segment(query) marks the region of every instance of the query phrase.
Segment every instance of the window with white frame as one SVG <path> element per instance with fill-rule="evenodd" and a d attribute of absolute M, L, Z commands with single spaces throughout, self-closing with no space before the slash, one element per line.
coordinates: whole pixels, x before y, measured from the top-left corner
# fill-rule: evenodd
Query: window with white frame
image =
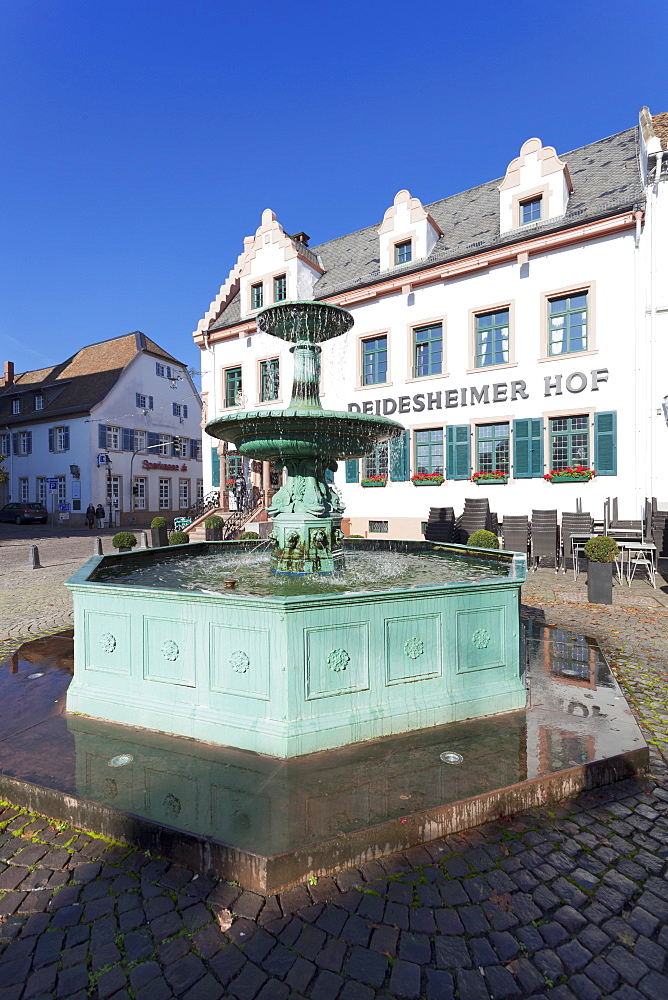
<path fill-rule="evenodd" d="M 139 430 L 134 432 L 135 451 L 140 452 L 146 451 L 147 443 L 147 435 L 146 431 Z"/>
<path fill-rule="evenodd" d="M 136 407 L 139 409 L 144 409 L 144 410 L 153 408 L 153 396 L 148 395 L 139 393 L 136 393 Z"/>
<path fill-rule="evenodd" d="M 20 398 L 13 398 L 12 401 L 12 415 L 21 414 L 21 402 Z"/>
<path fill-rule="evenodd" d="M 67 497 L 66 488 L 66 476 L 56 476 L 57 482 L 57 498 L 59 503 L 66 502 Z"/>
<path fill-rule="evenodd" d="M 106 445 L 108 450 L 120 450 L 121 434 L 121 429 L 122 428 L 108 425 L 106 433 Z"/>
<path fill-rule="evenodd" d="M 168 478 L 161 478 L 159 481 L 159 509 L 167 510 L 171 509 L 171 480 Z"/>
<path fill-rule="evenodd" d="M 167 365 L 160 363 L 156 362 L 156 375 L 160 377 L 164 377 L 168 379 L 171 379 L 173 375 L 171 367 Z"/>
<path fill-rule="evenodd" d="M 196 500 L 199 501 L 203 500 L 204 495 L 203 480 L 199 478 L 196 482 Z"/>
<path fill-rule="evenodd" d="M 174 438 L 174 446 L 175 456 L 181 458 L 188 458 L 188 448 L 189 438 Z"/>
<path fill-rule="evenodd" d="M 159 434 L 159 441 L 160 447 L 154 450 L 159 454 L 166 456 L 170 455 L 171 453 L 172 436 L 164 434 Z"/>
<path fill-rule="evenodd" d="M 19 486 L 19 500 L 23 502 L 29 502 L 29 482 L 28 478 L 19 478 L 18 484 Z"/>
<path fill-rule="evenodd" d="M 135 477 L 133 485 L 133 503 L 134 509 L 141 510 L 146 509 L 146 489 L 147 481 L 145 477 Z"/>
<path fill-rule="evenodd" d="M 44 398 L 42 393 L 36 393 L 34 399 L 34 406 L 35 410 L 42 410 L 44 407 Z"/>
<path fill-rule="evenodd" d="M 3 434 L 0 434 L 0 454 L 6 457 L 10 454 L 10 435 L 7 433 Z"/>
<path fill-rule="evenodd" d="M 477 459 L 477 471 L 485 473 L 502 472 L 509 476 L 510 468 L 510 430 L 508 422 L 494 424 L 478 425 L 476 429 Z"/>
<path fill-rule="evenodd" d="M 388 474 L 389 452 L 388 443 L 384 442 L 377 445 L 372 455 L 370 455 L 364 458 L 364 478 L 369 478 L 378 476 L 386 478 Z"/>
<path fill-rule="evenodd" d="M 179 507 L 181 510 L 190 508 L 190 481 L 187 479 L 179 479 Z"/>
<path fill-rule="evenodd" d="M 69 450 L 70 444 L 69 427 L 61 427 L 63 426 L 54 428 L 55 445 L 56 451 L 61 452 Z"/>
<path fill-rule="evenodd" d="M 46 477 L 37 477 L 36 482 L 36 501 L 46 505 L 47 499 L 47 484 Z"/>
<path fill-rule="evenodd" d="M 18 455 L 29 455 L 32 451 L 32 431 L 21 431 L 18 435 Z"/>

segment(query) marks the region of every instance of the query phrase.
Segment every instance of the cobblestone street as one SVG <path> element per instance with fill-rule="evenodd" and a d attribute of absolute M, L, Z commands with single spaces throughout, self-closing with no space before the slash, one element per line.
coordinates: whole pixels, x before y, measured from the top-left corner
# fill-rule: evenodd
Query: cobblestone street
<path fill-rule="evenodd" d="M 585 603 L 583 579 L 541 570 L 523 588 L 524 613 L 542 622 L 559 625 L 597 637 L 640 722 L 651 749 L 651 775 L 611 786 L 395 855 L 265 898 L 232 883 L 220 881 L 3 804 L 0 813 L 0 1000 L 45 1000 L 50 997 L 109 1000 L 219 1000 L 388 1000 L 394 998 L 481 1000 L 532 997 L 554 1000 L 665 1000 L 668 996 L 668 631 L 668 591 L 637 582 L 630 590 L 616 588 L 612 608 Z M 4 536 L 0 553 L 3 572 L 0 650 L 11 653 L 22 639 L 70 626 L 71 603 L 62 583 L 93 550 L 91 537 L 40 542 L 44 571 L 28 571 L 26 544 Z"/>

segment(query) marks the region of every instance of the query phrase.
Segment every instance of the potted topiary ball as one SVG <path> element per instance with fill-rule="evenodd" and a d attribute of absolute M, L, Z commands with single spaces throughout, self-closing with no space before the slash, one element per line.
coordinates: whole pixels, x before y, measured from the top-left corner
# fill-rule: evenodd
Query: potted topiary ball
<path fill-rule="evenodd" d="M 117 533 L 116 533 L 112 539 L 112 545 L 120 551 L 118 552 L 126 552 L 131 551 L 133 547 L 137 545 L 137 538 L 133 533 L 126 531 L 122 531 Z"/>
<path fill-rule="evenodd" d="M 472 533 L 468 538 L 467 545 L 475 547 L 491 549 L 499 549 L 499 541 L 497 536 L 492 532 L 485 530 L 479 530 Z"/>
<path fill-rule="evenodd" d="M 186 532 L 182 531 L 176 531 L 171 534 L 168 542 L 169 546 L 185 544 L 189 543 L 190 537 Z"/>
<path fill-rule="evenodd" d="M 612 599 L 613 562 L 619 551 L 616 541 L 608 536 L 598 536 L 588 540 L 585 544 L 583 550 L 588 562 L 587 583 L 589 603 L 612 605 Z"/>
<path fill-rule="evenodd" d="M 218 515 L 213 514 L 207 517 L 204 522 L 206 541 L 222 541 L 222 532 L 224 523 L 224 519 Z"/>
<path fill-rule="evenodd" d="M 157 516 L 151 522 L 151 541 L 152 547 L 160 547 L 167 546 L 168 542 L 168 527 L 167 520 L 161 516 Z"/>

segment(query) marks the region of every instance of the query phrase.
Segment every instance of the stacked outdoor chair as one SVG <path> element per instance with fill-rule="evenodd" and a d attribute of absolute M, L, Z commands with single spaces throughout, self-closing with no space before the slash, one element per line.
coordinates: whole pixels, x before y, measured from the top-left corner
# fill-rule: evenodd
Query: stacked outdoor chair
<path fill-rule="evenodd" d="M 529 547 L 529 521 L 528 516 L 524 515 L 514 516 L 504 515 L 501 528 L 503 537 L 503 549 L 511 551 L 525 553 L 528 557 Z"/>
<path fill-rule="evenodd" d="M 443 508 L 432 507 L 430 509 L 429 516 L 424 536 L 426 540 L 437 542 L 453 542 L 455 533 L 455 516 L 453 507 L 441 507 Z"/>
<path fill-rule="evenodd" d="M 531 552 L 534 572 L 537 568 L 539 560 L 543 564 L 551 566 L 558 572 L 559 530 L 557 520 L 557 514 L 556 510 L 533 510 L 531 521 Z"/>
<path fill-rule="evenodd" d="M 563 512 L 561 523 L 562 557 L 562 569 L 565 574 L 567 568 L 573 568 L 575 578 L 579 568 L 579 556 L 584 546 L 584 542 L 580 543 L 574 554 L 571 539 L 573 534 L 589 534 L 593 533 L 594 524 L 593 519 L 588 512 Z"/>
<path fill-rule="evenodd" d="M 485 498 L 466 498 L 464 510 L 456 522 L 457 541 L 462 544 L 466 544 L 470 535 L 479 530 L 496 530 L 491 526 L 495 525 L 498 531 L 498 520 L 495 514 L 491 514 L 489 510 L 489 501 Z"/>

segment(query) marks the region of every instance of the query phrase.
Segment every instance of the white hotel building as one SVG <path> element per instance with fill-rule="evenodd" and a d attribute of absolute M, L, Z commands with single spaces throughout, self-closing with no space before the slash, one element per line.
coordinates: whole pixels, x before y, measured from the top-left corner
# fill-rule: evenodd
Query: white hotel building
<path fill-rule="evenodd" d="M 405 424 L 404 437 L 363 460 L 341 463 L 334 480 L 343 494 L 351 534 L 418 538 L 430 507 L 452 506 L 460 514 L 467 496 L 487 495 L 498 515 L 531 513 L 531 509 L 585 510 L 601 518 L 605 497 L 618 497 L 620 517 L 637 517 L 646 495 L 668 507 L 668 193 L 668 113 L 653 115 L 644 107 L 637 126 L 562 155 L 534 138 L 526 141 L 501 178 L 425 206 L 407 191 L 399 191 L 381 223 L 312 248 L 303 232 L 290 237 L 268 209 L 193 336 L 202 351 L 203 393 L 207 420 L 238 407 L 280 409 L 289 403 L 293 361 L 287 344 L 256 331 L 256 311 L 276 301 L 314 298 L 346 307 L 355 318 L 352 332 L 323 346 L 322 402 L 326 408 L 385 414 Z M 268 490 L 268 470 L 228 452 L 204 434 L 204 491 L 241 470 Z M 549 483 L 543 474 L 577 464 L 595 469 L 597 476 L 587 483 Z M 443 472 L 444 483 L 416 490 L 409 479 L 416 472 Z M 508 474 L 506 485 L 474 485 L 473 472 L 491 470 Z M 386 488 L 364 489 L 361 478 L 387 474 Z"/>

